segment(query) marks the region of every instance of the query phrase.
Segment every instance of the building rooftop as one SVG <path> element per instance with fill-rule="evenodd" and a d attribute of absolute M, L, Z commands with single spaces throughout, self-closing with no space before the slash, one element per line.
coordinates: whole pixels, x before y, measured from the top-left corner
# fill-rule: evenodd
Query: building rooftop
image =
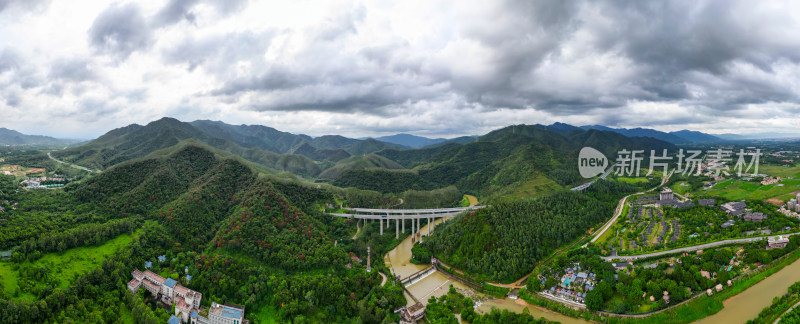
<path fill-rule="evenodd" d="M 213 314 L 219 316 L 232 319 L 243 319 L 244 308 L 240 306 L 239 307 L 231 305 L 222 305 L 213 303 L 209 310 L 209 314 Z"/>
<path fill-rule="evenodd" d="M 165 283 L 165 279 L 159 275 L 149 270 L 146 270 L 144 274 L 147 278 L 148 277 L 161 284 Z"/>
<path fill-rule="evenodd" d="M 180 324 L 181 322 L 179 318 L 173 315 L 172 315 L 167 322 L 169 324 Z"/>
<path fill-rule="evenodd" d="M 177 283 L 178 282 L 171 278 L 167 278 L 164 282 L 165 285 L 171 288 L 174 288 Z"/>

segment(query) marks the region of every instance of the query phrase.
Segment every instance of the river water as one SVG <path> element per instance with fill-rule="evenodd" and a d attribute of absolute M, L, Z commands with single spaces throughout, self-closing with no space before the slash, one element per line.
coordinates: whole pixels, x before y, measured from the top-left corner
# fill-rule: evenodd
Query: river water
<path fill-rule="evenodd" d="M 434 272 L 421 280 L 406 288 L 422 303 L 426 305 L 428 299 L 432 296 L 439 297 L 447 293 L 451 284 L 458 289 L 469 290 L 469 288 L 459 282 L 452 280 L 440 272 Z M 428 265 L 417 265 L 410 262 L 413 243 L 410 235 L 396 247 L 385 255 L 384 261 L 394 274 L 405 277 L 424 269 Z M 570 317 L 536 306 L 528 306 L 520 305 L 509 299 L 485 301 L 476 311 L 482 313 L 487 313 L 494 307 L 521 313 L 525 306 L 533 316 L 545 318 L 552 321 L 558 321 L 562 323 L 588 323 L 585 321 Z M 416 302 L 406 293 L 407 305 L 412 305 Z M 428 233 L 427 226 L 423 226 L 420 232 L 424 234 Z M 445 220 L 439 219 L 435 222 L 436 226 Z"/>
<path fill-rule="evenodd" d="M 724 301 L 724 307 L 721 311 L 714 315 L 702 319 L 697 323 L 745 323 L 747 320 L 755 318 L 762 309 L 770 305 L 774 297 L 780 296 L 786 293 L 789 286 L 800 280 L 800 260 L 796 261 L 739 294 Z"/>
<path fill-rule="evenodd" d="M 459 282 L 454 282 L 445 275 L 439 272 L 434 272 L 421 280 L 406 288 L 422 303 L 426 305 L 428 299 L 432 296 L 439 297 L 447 293 L 451 284 L 460 289 L 467 289 L 464 285 Z M 409 236 L 396 247 L 385 255 L 384 261 L 396 276 L 406 277 L 428 267 L 428 265 L 417 265 L 410 262 L 411 256 L 411 249 L 413 245 L 412 238 L 413 237 Z M 428 232 L 427 225 L 421 227 L 420 231 L 423 235 L 423 242 Z M 412 305 L 416 302 L 406 293 L 407 305 Z M 441 223 L 444 219 L 438 219 L 434 224 L 434 232 L 436 227 L 435 225 Z"/>

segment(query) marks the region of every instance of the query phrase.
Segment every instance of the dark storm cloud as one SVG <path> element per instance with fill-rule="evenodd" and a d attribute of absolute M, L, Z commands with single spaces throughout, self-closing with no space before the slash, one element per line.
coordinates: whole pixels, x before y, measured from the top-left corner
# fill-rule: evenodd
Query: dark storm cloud
<path fill-rule="evenodd" d="M 399 107 L 427 103 L 481 113 L 503 109 L 535 109 L 556 117 L 585 114 L 597 115 L 609 122 L 624 122 L 604 115 L 638 101 L 704 107 L 705 116 L 740 111 L 755 103 L 800 103 L 795 78 L 800 62 L 800 38 L 793 36 L 799 27 L 790 10 L 779 5 L 739 1 L 534 1 L 512 0 L 478 3 L 470 10 L 441 14 L 449 4 L 440 3 L 419 15 L 431 18 L 430 34 L 415 40 L 414 31 L 409 37 L 401 24 L 375 33 L 371 10 L 384 10 L 369 5 L 338 8 L 319 20 L 302 27 L 269 26 L 261 29 L 220 29 L 220 33 L 189 33 L 174 44 L 157 43 L 156 47 L 163 63 L 185 66 L 189 70 L 201 69 L 217 80 L 218 87 L 195 95 L 249 110 L 355 112 L 395 118 Z M 221 17 L 243 9 L 248 1 L 197 0 L 170 0 L 152 16 L 144 18 L 136 5 L 112 6 L 98 16 L 89 33 L 92 46 L 99 52 L 123 59 L 155 42 L 151 29 L 166 32 L 207 28 L 214 16 L 207 22 L 196 21 L 200 6 L 208 5 Z M 80 80 L 92 76 L 81 62 L 54 64 L 50 73 Z M 678 123 L 698 116 L 678 115 L 654 123 Z M 180 26 L 183 20 L 196 26 Z"/>
<path fill-rule="evenodd" d="M 89 40 L 92 47 L 98 52 L 110 55 L 122 60 L 127 59 L 133 52 L 144 49 L 150 46 L 152 42 L 152 34 L 138 6 L 132 2 L 123 6 L 113 5 L 97 16 L 89 31 Z"/>

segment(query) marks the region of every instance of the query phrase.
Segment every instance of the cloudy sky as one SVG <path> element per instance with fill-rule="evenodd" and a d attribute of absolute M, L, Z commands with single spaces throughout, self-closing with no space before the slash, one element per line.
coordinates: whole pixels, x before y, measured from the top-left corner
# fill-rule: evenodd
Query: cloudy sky
<path fill-rule="evenodd" d="M 688 129 L 717 133 L 796 132 L 800 123 L 800 3 L 793 1 L 436 1 L 258 1 L 236 0 L 88 1 L 0 0 L 0 126 L 28 133 L 88 139 L 130 123 L 144 124 L 167 115 L 183 120 L 210 119 L 236 124 L 259 124 L 308 135 L 339 134 L 356 137 L 404 132 L 443 137 L 483 133 L 505 125 L 561 122 L 626 127 L 648 127 L 666 131 Z"/>

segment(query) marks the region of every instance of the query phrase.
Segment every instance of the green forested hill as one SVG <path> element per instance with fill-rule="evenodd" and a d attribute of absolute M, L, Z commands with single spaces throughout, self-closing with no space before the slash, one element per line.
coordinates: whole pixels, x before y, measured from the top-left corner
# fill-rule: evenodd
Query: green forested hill
<path fill-rule="evenodd" d="M 48 224 L 23 243 L 14 257 L 15 268 L 0 263 L 0 271 L 11 271 L 15 277 L 8 295 L 0 280 L 0 323 L 66 322 L 70 319 L 91 322 L 109 321 L 120 310 L 104 305 L 117 305 L 132 312 L 136 322 L 163 322 L 168 315 L 145 305 L 142 296 L 129 295 L 124 285 L 133 269 L 143 270 L 144 261 L 154 261 L 152 270 L 203 293 L 205 306 L 214 301 L 246 305 L 251 321 L 263 309 L 281 323 L 303 316 L 313 322 L 389 322 L 399 320 L 391 311 L 405 304 L 401 287 L 392 283 L 380 287 L 381 278 L 376 271 L 367 274 L 361 263 L 348 268 L 350 247 L 369 244 L 351 241 L 352 221 L 321 215 L 322 206 L 344 197 L 335 198 L 330 186 L 307 187 L 287 179 L 256 175 L 248 165 L 235 158 L 222 158 L 200 145 L 185 145 L 160 151 L 157 155 L 120 164 L 90 178 L 70 184 L 64 191 L 21 192 L 22 206 L 58 206 L 67 218 L 75 219 L 73 213 L 94 215 L 93 221 L 84 220 L 84 225 L 57 221 L 58 213 L 49 214 Z M 69 289 L 53 289 L 55 273 L 61 271 L 27 263 L 54 259 L 52 254 L 75 248 L 88 251 L 119 236 L 126 245 L 114 247 L 116 252 L 72 277 L 60 279 L 69 284 Z M 158 255 L 166 255 L 166 262 L 155 262 Z M 186 271 L 195 278 L 186 281 Z M 103 293 L 96 292 L 96 287 L 104 287 Z"/>
<path fill-rule="evenodd" d="M 560 190 L 564 187 L 578 184 L 583 181 L 577 171 L 577 153 L 584 146 L 595 147 L 613 160 L 618 149 L 675 149 L 674 145 L 650 138 L 631 138 L 609 131 L 575 129 L 562 134 L 533 125 L 515 125 L 493 131 L 467 144 L 449 144 L 416 150 L 384 150 L 376 153 L 413 168 L 419 177 L 411 179 L 405 174 L 373 170 L 343 173 L 332 183 L 375 190 L 374 179 L 382 179 L 386 183 L 404 182 L 423 187 L 442 187 L 454 185 L 463 192 L 479 195 L 483 200 L 498 198 L 522 196 L 535 196 Z"/>
<path fill-rule="evenodd" d="M 613 211 L 613 205 L 573 192 L 560 192 L 555 194 L 537 198 L 496 203 L 489 207 L 457 218 L 437 227 L 437 234 L 423 242 L 423 247 L 450 265 L 484 277 L 488 279 L 502 281 L 518 279 L 531 271 L 537 262 L 541 260 L 560 247 L 585 234 L 587 230 L 606 219 Z"/>
<path fill-rule="evenodd" d="M 363 169 L 378 168 L 390 170 L 397 169 L 402 169 L 404 167 L 391 160 L 382 156 L 374 154 L 368 154 L 366 155 L 358 155 L 339 161 L 333 167 L 328 168 L 319 175 L 320 178 L 327 179 L 332 179 L 336 178 L 346 171 L 350 170 Z"/>

